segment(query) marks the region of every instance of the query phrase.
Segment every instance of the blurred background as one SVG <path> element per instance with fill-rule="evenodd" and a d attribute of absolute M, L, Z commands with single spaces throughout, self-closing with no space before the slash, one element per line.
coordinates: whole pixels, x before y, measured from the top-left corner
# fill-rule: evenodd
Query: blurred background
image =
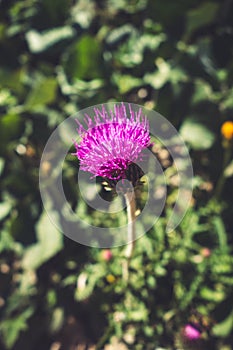
<path fill-rule="evenodd" d="M 233 185 L 232 139 L 233 135 L 233 1 L 180 0 L 175 2 L 171 0 L 0 0 L 0 235 L 0 350 L 29 350 L 114 350 L 233 349 L 233 209 L 232 205 Z M 160 145 L 154 150 L 163 167 L 168 183 L 168 195 L 164 212 L 158 224 L 137 242 L 130 268 L 130 280 L 126 283 L 122 278 L 123 248 L 101 250 L 82 246 L 63 236 L 51 223 L 43 209 L 38 186 L 38 176 L 40 160 L 46 141 L 59 123 L 83 108 L 109 101 L 124 101 L 136 103 L 161 113 L 177 128 L 189 147 L 194 169 L 194 188 L 192 201 L 184 219 L 178 228 L 170 234 L 165 233 L 166 222 L 174 204 L 178 183 L 174 167 L 165 148 Z M 63 171 L 66 194 L 71 203 L 78 204 L 77 183 L 78 160 L 68 155 Z M 97 216 L 84 205 L 80 210 L 96 224 L 112 225 L 107 216 Z M 52 170 L 49 162 L 42 170 L 49 175 Z M 70 135 L 64 134 L 64 143 Z"/>

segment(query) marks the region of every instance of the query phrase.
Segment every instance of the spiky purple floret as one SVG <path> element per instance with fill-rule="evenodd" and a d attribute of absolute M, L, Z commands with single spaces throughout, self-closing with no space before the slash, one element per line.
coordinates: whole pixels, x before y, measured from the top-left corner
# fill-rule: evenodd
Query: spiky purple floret
<path fill-rule="evenodd" d="M 78 132 L 81 137 L 80 143 L 75 142 L 76 152 L 75 154 L 80 161 L 80 169 L 91 173 L 95 176 L 99 176 L 113 180 L 117 180 L 126 178 L 125 173 L 130 164 L 134 163 L 141 158 L 141 154 L 144 149 L 151 145 L 149 131 L 149 123 L 146 117 L 141 113 L 141 109 L 137 112 L 133 111 L 129 104 L 130 117 L 128 117 L 125 105 L 123 103 L 120 105 L 114 105 L 114 110 L 107 113 L 104 106 L 100 109 L 94 108 L 95 115 L 93 121 L 89 115 L 85 115 L 86 118 L 87 130 L 77 121 L 79 125 Z"/>

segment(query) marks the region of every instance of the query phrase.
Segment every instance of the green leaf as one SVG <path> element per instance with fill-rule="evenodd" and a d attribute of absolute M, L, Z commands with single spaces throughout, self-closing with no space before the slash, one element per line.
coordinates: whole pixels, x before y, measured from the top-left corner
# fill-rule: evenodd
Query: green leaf
<path fill-rule="evenodd" d="M 2 202 L 4 203 L 0 203 L 0 220 L 1 220 L 8 215 L 11 209 L 11 204 L 7 202 Z"/>
<path fill-rule="evenodd" d="M 4 230 L 4 231 L 2 230 L 0 237 L 0 253 L 6 250 L 13 250 L 16 246 L 13 239 L 9 233 Z"/>
<path fill-rule="evenodd" d="M 233 328 L 233 312 L 230 312 L 229 316 L 228 317 L 224 319 L 224 321 L 215 325 L 212 330 L 213 334 L 218 337 L 222 337 L 224 338 L 232 334 Z"/>
<path fill-rule="evenodd" d="M 23 69 L 11 70 L 7 68 L 3 67 L 5 68 L 0 68 L 0 86 L 4 88 L 8 88 L 14 91 L 15 92 L 19 93 L 23 90 L 23 86 L 21 81 L 24 71 Z"/>
<path fill-rule="evenodd" d="M 49 326 L 50 332 L 55 333 L 57 333 L 61 328 L 64 322 L 64 310 L 60 307 L 58 307 L 54 309 L 52 313 L 52 317 Z"/>
<path fill-rule="evenodd" d="M 13 95 L 9 89 L 1 89 L 0 94 L 0 106 L 15 106 L 17 103 L 17 99 Z"/>
<path fill-rule="evenodd" d="M 38 15 L 42 17 L 42 21 L 43 20 L 50 24 L 50 27 L 53 27 L 55 23 L 60 24 L 58 23 L 63 23 L 67 18 L 69 15 L 70 8 L 72 3 L 72 0 L 55 0 L 57 1 L 51 0 L 40 0 L 40 6 L 36 6 L 35 5 L 36 9 L 41 9 L 41 11 Z M 32 5 L 32 4 L 29 3 L 28 5 L 31 9 Z"/>
<path fill-rule="evenodd" d="M 186 30 L 186 37 L 189 37 L 193 32 L 201 27 L 208 25 L 214 21 L 217 15 L 218 10 L 219 8 L 219 4 L 214 2 L 205 2 L 197 8 L 190 10 L 187 15 Z"/>
<path fill-rule="evenodd" d="M 147 322 L 148 320 L 148 316 L 149 310 L 146 308 L 144 303 L 134 299 L 135 304 L 134 304 L 135 306 L 137 302 L 137 307 L 132 307 L 128 310 L 127 311 L 127 316 L 128 320 L 138 322 L 138 321 L 142 322 L 143 321 Z"/>
<path fill-rule="evenodd" d="M 65 54 L 63 58 L 63 64 L 65 72 L 69 80 L 75 81 L 75 79 L 88 80 L 100 78 L 102 75 L 101 71 L 104 63 L 101 57 L 101 50 L 99 42 L 93 37 L 89 35 L 83 35 Z"/>
<path fill-rule="evenodd" d="M 121 26 L 111 30 L 108 34 L 106 39 L 106 43 L 111 46 L 114 46 L 126 40 L 135 32 L 135 28 L 130 24 L 125 24 Z"/>
<path fill-rule="evenodd" d="M 158 69 L 156 72 L 152 73 L 146 73 L 144 77 L 144 81 L 152 86 L 152 87 L 156 89 L 160 89 L 170 78 L 171 69 L 170 65 L 161 58 L 160 57 L 156 59 L 156 65 Z"/>
<path fill-rule="evenodd" d="M 121 10 L 125 11 L 129 13 L 135 13 L 145 8 L 147 4 L 147 1 L 145 0 L 130 1 L 126 0 L 108 0 L 107 3 L 109 9 L 114 10 Z"/>
<path fill-rule="evenodd" d="M 35 244 L 26 249 L 26 251 L 22 263 L 23 268 L 28 269 L 36 269 L 56 254 L 62 249 L 63 245 L 63 237 L 62 235 L 51 221 L 48 216 L 46 212 L 44 211 L 41 216 L 39 221 L 36 226 L 37 237 L 39 242 Z"/>
<path fill-rule="evenodd" d="M 132 27 L 130 33 L 130 37 L 124 43 L 120 45 L 118 51 L 114 54 L 114 58 L 124 66 L 129 68 L 141 64 L 143 61 L 144 55 L 144 51 L 147 49 L 153 51 L 159 48 L 160 44 L 166 40 L 166 36 L 164 33 L 156 35 L 147 34 L 143 34 L 139 33 Z M 116 34 L 122 30 L 128 26 L 123 26 L 115 30 Z M 126 32 L 125 36 L 128 33 Z"/>
<path fill-rule="evenodd" d="M 213 290 L 207 287 L 203 287 L 200 292 L 201 297 L 206 300 L 216 302 L 220 302 L 224 300 L 225 298 L 225 292 L 222 290 Z"/>
<path fill-rule="evenodd" d="M 231 177 L 233 174 L 233 161 L 231 161 L 229 165 L 225 168 L 224 172 L 224 176 L 227 177 Z"/>
<path fill-rule="evenodd" d="M 78 23 L 81 27 L 86 29 L 87 28 L 89 27 L 95 15 L 95 6 L 93 1 L 91 0 L 85 1 L 87 0 L 79 0 L 76 4 L 72 9 L 71 13 L 73 22 Z"/>
<path fill-rule="evenodd" d="M 2 158 L 0 158 L 0 175 L 1 177 L 4 168 L 5 162 L 6 161 Z"/>
<path fill-rule="evenodd" d="M 57 82 L 55 78 L 51 77 L 46 78 L 44 77 L 40 77 L 35 83 L 32 90 L 29 94 L 25 104 L 26 109 L 28 109 L 32 110 L 37 108 L 38 107 L 46 105 L 51 103 L 55 100 L 57 91 Z"/>
<path fill-rule="evenodd" d="M 124 94 L 128 92 L 134 88 L 142 86 L 142 80 L 129 75 L 124 75 L 115 73 L 114 75 L 113 73 L 113 80 L 118 87 L 120 94 Z"/>
<path fill-rule="evenodd" d="M 225 98 L 221 104 L 223 108 L 227 108 L 225 109 L 229 108 L 229 109 L 233 107 L 233 88 L 229 90 L 226 97 Z"/>
<path fill-rule="evenodd" d="M 17 340 L 21 332 L 26 330 L 27 328 L 27 320 L 30 318 L 34 311 L 34 307 L 31 307 L 22 312 L 17 316 L 13 318 L 9 319 L 6 320 L 1 323 L 0 328 L 3 338 L 4 343 L 7 348 L 8 349 L 12 349 L 13 346 Z"/>
<path fill-rule="evenodd" d="M 103 85 L 103 80 L 99 79 L 95 79 L 88 81 L 87 81 L 76 79 L 70 83 L 67 78 L 66 74 L 63 68 L 61 67 L 57 70 L 58 72 L 58 79 L 59 85 L 64 95 L 68 95 L 72 94 L 76 95 L 80 97 L 90 98 L 95 95 L 96 95 L 98 91 Z M 75 110 L 73 110 L 68 114 L 73 114 L 77 112 L 77 110 L 76 106 L 71 108 Z"/>
<path fill-rule="evenodd" d="M 47 300 L 48 306 L 49 308 L 53 308 L 56 305 L 57 301 L 57 295 L 54 289 L 49 289 L 47 293 Z"/>
<path fill-rule="evenodd" d="M 216 217 L 212 218 L 212 222 L 215 228 L 216 232 L 216 233 L 218 236 L 220 249 L 225 252 L 228 251 L 229 248 L 228 245 L 227 232 L 226 234 L 225 226 L 221 217 L 219 216 L 214 216 Z"/>
<path fill-rule="evenodd" d="M 92 293 L 97 284 L 106 274 L 106 270 L 105 270 L 103 265 L 99 265 L 95 264 L 97 265 L 89 265 L 86 270 L 82 272 L 79 276 L 77 280 L 77 286 L 75 294 L 75 298 L 79 301 L 87 299 Z"/>
<path fill-rule="evenodd" d="M 211 148 L 215 140 L 215 136 L 213 132 L 209 129 L 205 125 L 198 122 L 193 118 L 189 118 L 185 120 L 180 129 L 180 133 L 184 140 L 189 143 L 191 147 L 195 150 L 203 150 Z"/>
<path fill-rule="evenodd" d="M 0 120 L 0 154 L 5 152 L 4 151 L 10 142 L 16 139 L 20 136 L 21 132 L 21 120 L 19 115 L 13 114 L 8 114 L 3 116 Z"/>
<path fill-rule="evenodd" d="M 67 287 L 65 286 L 75 285 L 77 282 L 77 276 L 75 275 L 72 275 L 68 276 L 62 280 L 62 286 Z"/>
<path fill-rule="evenodd" d="M 204 80 L 202 79 L 196 79 L 195 84 L 195 91 L 192 97 L 192 103 L 195 104 L 201 101 L 206 100 L 213 100 L 213 91 L 211 85 Z"/>
<path fill-rule="evenodd" d="M 69 26 L 62 26 L 64 27 L 53 28 L 44 32 L 40 33 L 35 30 L 29 30 L 26 34 L 26 39 L 28 43 L 30 51 L 33 53 L 39 53 L 44 51 L 48 49 L 52 46 L 63 40 L 72 38 L 75 34 L 75 31 Z"/>
<path fill-rule="evenodd" d="M 155 62 L 157 69 L 154 73 L 147 73 L 144 75 L 144 79 L 145 83 L 150 84 L 153 88 L 158 89 L 159 89 L 164 86 L 167 82 L 170 82 L 175 86 L 179 84 L 188 80 L 188 78 L 185 72 L 180 68 L 179 67 L 175 68 L 171 67 L 169 63 L 166 62 L 163 58 L 159 57 L 158 57 Z"/>

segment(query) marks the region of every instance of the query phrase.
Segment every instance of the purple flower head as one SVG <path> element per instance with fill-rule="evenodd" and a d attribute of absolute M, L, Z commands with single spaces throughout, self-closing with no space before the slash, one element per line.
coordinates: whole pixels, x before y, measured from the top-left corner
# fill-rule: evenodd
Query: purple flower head
<path fill-rule="evenodd" d="M 94 107 L 94 120 L 91 119 L 89 115 L 85 115 L 86 118 L 87 130 L 77 121 L 79 125 L 78 132 L 81 139 L 80 143 L 75 142 L 76 152 L 75 154 L 80 161 L 80 169 L 91 173 L 95 176 L 100 176 L 112 180 L 118 180 L 127 178 L 127 173 L 131 165 L 142 158 L 142 151 L 151 145 L 149 131 L 149 123 L 146 117 L 141 112 L 141 108 L 138 112 L 134 112 L 129 104 L 129 115 L 128 117 L 125 105 L 123 103 L 120 105 L 114 105 L 114 111 L 107 112 L 104 106 L 100 109 Z"/>
<path fill-rule="evenodd" d="M 191 324 L 187 324 L 186 326 L 185 324 L 184 330 L 184 334 L 185 338 L 191 341 L 194 341 L 200 339 L 201 337 L 202 332 L 195 326 Z"/>

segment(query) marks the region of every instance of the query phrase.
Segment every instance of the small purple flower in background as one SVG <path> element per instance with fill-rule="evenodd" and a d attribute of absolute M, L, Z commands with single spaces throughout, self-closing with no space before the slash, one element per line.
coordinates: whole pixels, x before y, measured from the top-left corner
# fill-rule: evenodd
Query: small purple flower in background
<path fill-rule="evenodd" d="M 184 328 L 183 332 L 184 336 L 185 337 L 189 340 L 196 340 L 201 338 L 201 336 L 202 332 L 196 327 L 195 327 L 191 324 L 187 324 Z"/>
<path fill-rule="evenodd" d="M 205 347 L 206 345 L 205 339 L 203 339 L 203 332 L 201 329 L 199 324 L 194 324 L 190 322 L 191 323 L 187 323 L 184 327 L 183 326 L 179 333 L 176 334 L 175 339 L 175 343 L 177 348 L 184 350 L 204 350 L 208 349 Z"/>
<path fill-rule="evenodd" d="M 180 330 L 175 337 L 175 341 L 176 347 L 185 350 L 199 350 L 214 349 L 213 344 L 214 340 L 211 336 L 211 329 L 215 321 L 207 315 L 203 315 L 199 312 L 197 310 L 193 309 L 188 321 Z"/>
<path fill-rule="evenodd" d="M 128 117 L 125 105 L 123 103 L 120 105 L 114 105 L 114 109 L 109 112 L 107 112 L 104 106 L 100 109 L 94 108 L 95 115 L 93 121 L 89 115 L 86 115 L 87 130 L 77 121 L 79 125 L 78 132 L 81 137 L 80 143 L 75 142 L 76 152 L 75 154 L 80 161 L 80 169 L 91 173 L 95 176 L 99 176 L 111 180 L 127 179 L 130 166 L 142 158 L 142 151 L 151 145 L 149 131 L 149 123 L 146 117 L 141 112 L 141 108 L 138 112 L 133 111 L 129 103 L 129 115 Z"/>

